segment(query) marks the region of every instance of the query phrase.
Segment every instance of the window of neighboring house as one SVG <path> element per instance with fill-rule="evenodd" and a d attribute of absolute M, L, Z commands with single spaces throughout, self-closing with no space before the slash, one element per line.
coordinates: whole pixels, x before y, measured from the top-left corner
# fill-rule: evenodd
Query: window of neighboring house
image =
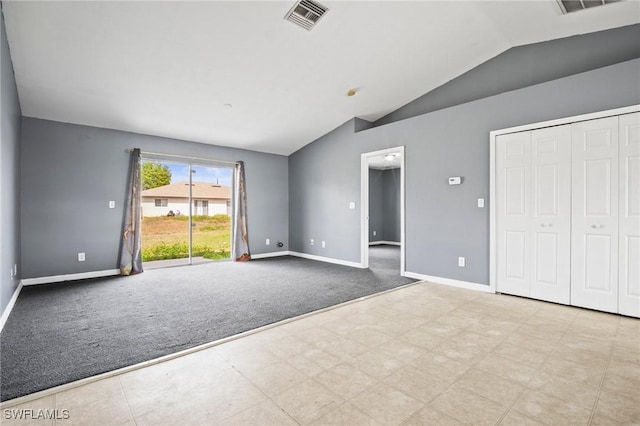
<path fill-rule="evenodd" d="M 168 199 L 155 199 L 155 206 L 158 207 L 167 207 L 168 205 Z"/>

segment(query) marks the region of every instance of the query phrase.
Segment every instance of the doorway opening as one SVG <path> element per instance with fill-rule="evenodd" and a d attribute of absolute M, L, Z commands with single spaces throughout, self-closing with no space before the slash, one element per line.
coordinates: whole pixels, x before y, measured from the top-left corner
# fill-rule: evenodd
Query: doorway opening
<path fill-rule="evenodd" d="M 144 158 L 141 165 L 142 177 L 141 206 L 142 210 L 141 233 L 142 260 L 145 269 L 195 264 L 230 259 L 231 255 L 232 178 L 233 168 Z"/>
<path fill-rule="evenodd" d="M 404 146 L 401 146 L 362 154 L 361 159 L 361 265 L 366 268 L 370 266 L 377 265 L 399 268 L 402 277 L 405 273 L 405 193 Z"/>

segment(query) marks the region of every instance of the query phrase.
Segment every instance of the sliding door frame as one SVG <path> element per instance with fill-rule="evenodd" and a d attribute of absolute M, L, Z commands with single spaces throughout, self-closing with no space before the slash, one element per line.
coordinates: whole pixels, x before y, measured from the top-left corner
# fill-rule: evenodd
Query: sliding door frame
<path fill-rule="evenodd" d="M 233 219 L 233 213 L 237 207 L 237 201 L 235 198 L 235 178 L 234 178 L 236 162 L 184 156 L 141 151 L 141 161 L 167 163 L 185 165 L 189 167 L 189 177 L 188 224 L 189 228 L 188 233 L 188 263 L 179 266 L 189 266 L 193 265 L 193 258 L 192 254 L 193 244 L 193 217 L 195 213 L 193 195 L 193 175 L 195 172 L 194 167 L 201 167 L 225 169 L 229 169 L 232 171 L 231 186 L 231 216 Z M 229 245 L 230 259 L 233 257 L 233 239 L 232 237 Z M 142 229 L 140 225 L 138 229 Z M 140 219 L 142 222 L 142 215 Z"/>
<path fill-rule="evenodd" d="M 405 146 L 399 146 L 376 151 L 369 152 L 361 154 L 361 259 L 360 266 L 363 268 L 369 268 L 369 159 L 377 156 L 394 153 L 400 153 L 400 234 L 401 261 L 400 270 L 400 275 L 405 277 L 406 269 L 405 257 L 406 253 L 405 246 L 406 237 L 405 226 Z"/>

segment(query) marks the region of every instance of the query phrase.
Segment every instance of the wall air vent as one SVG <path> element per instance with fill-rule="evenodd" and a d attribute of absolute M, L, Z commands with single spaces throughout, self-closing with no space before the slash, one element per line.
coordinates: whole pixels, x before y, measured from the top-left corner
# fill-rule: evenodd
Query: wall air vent
<path fill-rule="evenodd" d="M 581 10 L 617 2 L 621 0 L 557 0 L 558 3 L 563 14 L 575 12 Z"/>
<path fill-rule="evenodd" d="M 300 0 L 293 5 L 293 6 L 285 16 L 285 19 L 307 30 L 311 30 L 328 10 L 328 8 L 314 1 L 308 0 Z"/>

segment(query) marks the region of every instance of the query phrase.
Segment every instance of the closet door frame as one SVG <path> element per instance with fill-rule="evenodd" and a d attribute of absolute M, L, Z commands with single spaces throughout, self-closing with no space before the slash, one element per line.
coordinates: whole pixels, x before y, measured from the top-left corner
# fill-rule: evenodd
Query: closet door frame
<path fill-rule="evenodd" d="M 489 291 L 495 293 L 497 282 L 497 229 L 496 168 L 497 163 L 496 150 L 496 140 L 497 136 L 513 133 L 533 130 L 583 121 L 638 112 L 640 112 L 640 104 L 626 107 L 602 111 L 557 119 L 540 122 L 514 127 L 495 130 L 490 132 L 490 201 L 489 205 L 490 211 L 490 285 Z"/>

